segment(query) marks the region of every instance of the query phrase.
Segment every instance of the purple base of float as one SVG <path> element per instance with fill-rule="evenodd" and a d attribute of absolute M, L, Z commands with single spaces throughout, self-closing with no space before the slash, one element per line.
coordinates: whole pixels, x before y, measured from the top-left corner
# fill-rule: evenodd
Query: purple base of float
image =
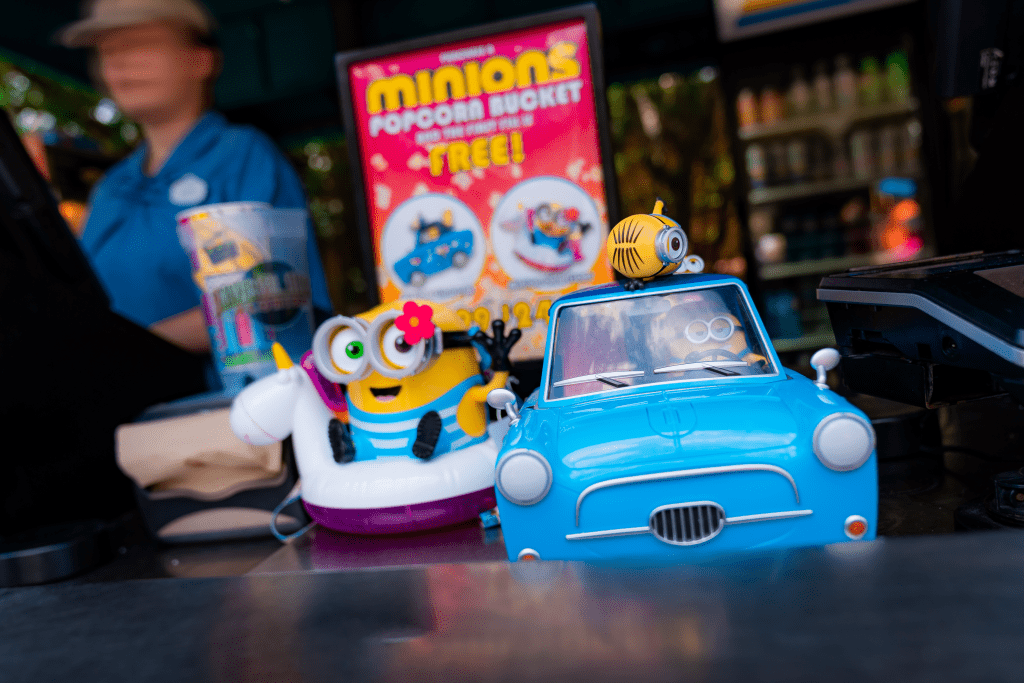
<path fill-rule="evenodd" d="M 496 500 L 493 486 L 482 490 L 451 498 L 411 505 L 382 508 L 358 509 L 343 509 L 322 507 L 303 501 L 303 505 L 312 519 L 318 524 L 337 531 L 356 534 L 385 534 L 414 532 L 457 524 L 477 517 L 479 513 L 495 508 Z"/>

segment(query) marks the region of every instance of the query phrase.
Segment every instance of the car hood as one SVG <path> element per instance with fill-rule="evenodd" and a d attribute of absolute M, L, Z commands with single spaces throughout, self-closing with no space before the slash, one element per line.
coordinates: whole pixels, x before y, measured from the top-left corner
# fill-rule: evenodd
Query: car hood
<path fill-rule="evenodd" d="M 777 449 L 786 453 L 799 432 L 799 420 L 773 383 L 756 386 L 667 391 L 591 401 L 560 411 L 555 448 L 559 459 L 567 468 L 580 469 L 629 466 L 644 469 L 645 462 L 659 469 L 671 461 L 685 467 L 721 462 Z"/>

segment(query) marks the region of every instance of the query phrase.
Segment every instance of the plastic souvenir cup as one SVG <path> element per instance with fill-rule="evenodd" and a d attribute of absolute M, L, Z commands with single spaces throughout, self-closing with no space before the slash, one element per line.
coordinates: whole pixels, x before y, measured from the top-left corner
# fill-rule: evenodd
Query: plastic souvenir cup
<path fill-rule="evenodd" d="M 276 368 L 271 351 L 273 342 L 280 342 L 294 360 L 311 348 L 313 327 L 311 293 L 306 245 L 308 215 L 305 209 L 275 209 L 266 203 L 238 202 L 195 207 L 177 214 L 178 237 L 192 264 L 193 277 L 199 289 L 216 365 L 226 392 L 233 395 L 254 379 L 273 373 Z"/>

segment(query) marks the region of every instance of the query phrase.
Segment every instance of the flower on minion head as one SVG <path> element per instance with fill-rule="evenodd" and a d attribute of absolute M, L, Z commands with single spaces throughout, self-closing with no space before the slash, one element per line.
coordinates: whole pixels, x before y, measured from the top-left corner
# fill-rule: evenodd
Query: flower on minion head
<path fill-rule="evenodd" d="M 413 345 L 424 339 L 428 339 L 434 335 L 435 326 L 431 319 L 434 310 L 427 304 L 419 305 L 412 301 L 407 301 L 403 307 L 403 313 L 395 319 L 395 325 L 403 334 L 406 344 Z"/>

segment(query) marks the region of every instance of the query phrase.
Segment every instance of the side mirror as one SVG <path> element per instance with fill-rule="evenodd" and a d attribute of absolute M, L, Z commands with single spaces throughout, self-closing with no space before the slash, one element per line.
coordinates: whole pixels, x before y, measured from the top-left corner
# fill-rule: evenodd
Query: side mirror
<path fill-rule="evenodd" d="M 816 370 L 817 376 L 815 382 L 819 388 L 823 389 L 828 388 L 826 380 L 827 372 L 835 368 L 838 364 L 840 360 L 840 354 L 835 348 L 822 348 L 812 355 L 810 362 L 812 367 Z"/>
<path fill-rule="evenodd" d="M 487 396 L 487 401 L 488 405 L 497 410 L 505 410 L 511 419 L 510 425 L 518 424 L 519 419 L 519 414 L 517 405 L 518 401 L 517 397 L 512 391 L 502 388 L 498 388 L 489 392 Z"/>

